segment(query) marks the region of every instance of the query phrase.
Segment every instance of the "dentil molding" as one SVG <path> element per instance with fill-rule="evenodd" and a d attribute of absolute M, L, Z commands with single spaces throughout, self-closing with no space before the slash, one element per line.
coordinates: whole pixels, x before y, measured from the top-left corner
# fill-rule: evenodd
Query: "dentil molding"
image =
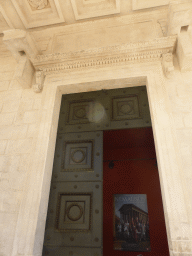
<path fill-rule="evenodd" d="M 175 50 L 176 46 L 177 36 L 173 35 L 173 36 L 159 38 L 149 41 L 134 43 L 124 44 L 112 46 L 88 49 L 83 51 L 63 53 L 42 54 L 37 50 L 37 45 L 32 38 L 29 33 L 19 30 L 9 30 L 4 37 L 4 42 L 13 54 L 17 61 L 19 62 L 22 55 L 25 54 L 36 72 L 35 73 L 35 83 L 33 86 L 35 92 L 40 92 L 43 87 L 44 77 L 47 73 L 58 72 L 68 72 L 82 70 L 82 69 L 99 68 L 107 67 L 113 65 L 125 65 L 131 62 L 147 62 L 157 60 L 162 60 L 163 69 L 166 77 L 169 77 L 169 73 L 173 71 L 172 57 L 171 57 Z"/>
<path fill-rule="evenodd" d="M 82 51 L 73 52 L 65 53 L 56 53 L 44 55 L 38 55 L 34 58 L 31 59 L 32 62 L 36 70 L 40 70 L 45 73 L 59 71 L 61 70 L 65 72 L 84 69 L 86 68 L 95 67 L 97 68 L 106 66 L 115 65 L 125 64 L 129 62 L 138 62 L 153 61 L 161 58 L 163 54 L 171 54 L 175 51 L 177 36 L 171 36 L 169 37 L 164 37 L 156 39 L 149 41 L 134 43 L 124 44 L 106 47 L 89 49 Z"/>

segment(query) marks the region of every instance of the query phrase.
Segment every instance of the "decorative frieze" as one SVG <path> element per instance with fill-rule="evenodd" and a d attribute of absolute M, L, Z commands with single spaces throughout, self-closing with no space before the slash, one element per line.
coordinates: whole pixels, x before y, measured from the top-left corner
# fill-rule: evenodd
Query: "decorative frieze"
<path fill-rule="evenodd" d="M 64 71 L 69 72 L 84 70 L 90 68 L 99 68 L 117 65 L 125 65 L 132 62 L 145 62 L 158 60 L 163 55 L 161 54 L 167 53 L 170 51 L 168 50 L 164 50 L 160 51 L 156 51 L 152 52 L 153 51 L 147 52 L 149 53 L 139 54 L 121 55 L 113 57 L 106 57 L 102 58 L 85 60 L 79 61 L 73 61 L 65 62 L 57 64 L 49 65 L 36 66 L 36 69 L 38 69 L 42 71 L 46 74 L 48 73 Z"/>
<path fill-rule="evenodd" d="M 169 37 L 165 37 L 145 42 L 132 43 L 107 47 L 90 49 L 84 51 L 64 53 L 57 53 L 45 55 L 39 55 L 34 59 L 32 61 L 36 69 L 45 72 L 45 74 L 48 72 L 57 72 L 61 70 L 69 72 L 76 70 L 81 70 L 87 68 L 96 68 L 114 65 L 118 65 L 125 64 L 129 62 L 138 62 L 153 61 L 161 58 L 162 54 L 171 53 L 174 51 L 176 44 L 176 36 L 171 36 Z"/>
<path fill-rule="evenodd" d="M 90 68 L 101 68 L 116 65 L 125 65 L 134 62 L 145 62 L 158 60 L 163 56 L 166 77 L 171 70 L 170 61 L 167 61 L 168 55 L 174 52 L 176 45 L 176 36 L 172 36 L 159 38 L 149 41 L 117 45 L 98 48 L 93 48 L 82 51 L 63 53 L 55 53 L 44 55 L 39 54 L 35 43 L 29 33 L 21 30 L 11 30 L 5 32 L 4 41 L 7 46 L 13 54 L 15 58 L 19 61 L 21 56 L 26 54 L 26 55 L 31 62 L 36 71 L 36 81 L 33 86 L 34 92 L 40 92 L 43 87 L 44 77 L 47 73 L 64 71 L 68 72 L 73 71 L 78 71 Z"/>
<path fill-rule="evenodd" d="M 136 55 L 142 52 L 142 56 L 143 55 L 147 54 L 147 51 L 150 51 L 153 55 L 152 51 L 157 50 L 155 51 L 160 50 L 165 48 L 169 48 L 170 52 L 175 46 L 176 40 L 176 36 L 171 36 L 167 37 L 157 38 L 156 39 L 149 41 L 125 44 L 110 46 L 107 47 L 93 48 L 81 51 L 74 52 L 60 53 L 55 53 L 43 55 L 39 55 L 34 59 L 33 60 L 34 65 L 46 62 L 60 61 L 71 60 L 77 58 L 99 57 L 108 54 L 112 55 L 117 54 L 123 53 L 124 54 L 128 53 Z"/>

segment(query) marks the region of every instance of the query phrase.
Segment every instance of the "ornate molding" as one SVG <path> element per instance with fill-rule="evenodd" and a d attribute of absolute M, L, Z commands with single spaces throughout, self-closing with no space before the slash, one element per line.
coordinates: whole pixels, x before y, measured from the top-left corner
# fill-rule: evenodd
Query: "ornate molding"
<path fill-rule="evenodd" d="M 133 62 L 144 62 L 153 61 L 161 58 L 162 54 L 167 53 L 170 51 L 168 50 L 164 50 L 160 51 L 154 51 L 146 52 L 139 54 L 120 55 L 112 57 L 108 57 L 93 59 L 78 61 L 70 61 L 56 64 L 52 64 L 43 66 L 44 65 L 36 67 L 37 69 L 42 71 L 46 74 L 52 72 L 64 71 L 69 72 L 78 71 L 90 68 L 99 68 L 117 65 L 127 64 Z"/>
<path fill-rule="evenodd" d="M 33 86 L 33 88 L 34 92 L 39 93 L 42 91 L 43 87 L 44 79 L 44 75 L 42 71 L 36 71 L 35 78 L 36 78 L 36 82 Z"/>
<path fill-rule="evenodd" d="M 135 43 L 125 44 L 107 47 L 90 49 L 82 51 L 77 52 L 61 53 L 57 53 L 45 55 L 39 55 L 32 59 L 31 60 L 36 69 L 44 72 L 45 74 L 49 72 L 57 72 L 61 70 L 66 71 L 66 72 L 80 70 L 88 68 L 96 68 L 114 65 L 119 65 L 126 64 L 130 62 L 140 62 L 153 61 L 161 58 L 163 54 L 169 53 L 173 53 L 175 49 L 176 43 L 176 36 L 171 36 L 169 37 L 164 37 L 152 40 L 152 41 L 141 42 Z"/>
<path fill-rule="evenodd" d="M 32 7 L 37 9 L 38 10 L 44 9 L 48 4 L 48 0 L 28 0 L 29 3 Z"/>
<path fill-rule="evenodd" d="M 170 50 L 175 47 L 176 40 L 176 36 L 168 36 L 170 37 L 165 37 L 159 38 L 149 41 L 134 43 L 124 44 L 112 46 L 96 48 L 89 49 L 81 51 L 64 53 L 56 53 L 44 55 L 40 55 L 36 56 L 37 57 L 32 60 L 34 64 L 34 65 L 43 64 L 49 62 L 61 61 L 72 60 L 76 58 L 99 57 L 107 54 L 109 55 L 118 54 L 123 53 L 121 54 L 131 53 L 135 54 L 140 52 L 143 51 L 153 51 L 159 49 L 170 48 Z"/>
<path fill-rule="evenodd" d="M 4 37 L 4 41 L 12 52 L 16 59 L 20 60 L 21 54 L 22 52 L 26 54 L 36 71 L 36 82 L 33 86 L 34 92 L 40 92 L 43 87 L 44 75 L 51 72 L 66 71 L 66 72 L 83 70 L 89 68 L 101 68 L 116 65 L 126 65 L 133 62 L 144 62 L 160 60 L 163 55 L 171 53 L 172 54 L 175 50 L 176 46 L 177 36 L 173 36 L 157 38 L 153 40 L 135 43 L 124 44 L 112 46 L 87 49 L 82 51 L 63 53 L 56 53 L 44 55 L 38 55 L 36 46 L 28 33 L 18 30 L 20 31 L 8 31 Z M 163 63 L 165 63 L 166 69 L 165 75 L 167 75 L 167 70 L 170 70 L 170 64 L 167 68 L 167 57 L 163 57 Z"/>
<path fill-rule="evenodd" d="M 173 54 L 171 53 L 165 53 L 167 54 L 163 54 L 162 57 L 162 64 L 164 73 L 167 78 L 170 78 L 171 77 L 174 70 L 173 61 Z"/>

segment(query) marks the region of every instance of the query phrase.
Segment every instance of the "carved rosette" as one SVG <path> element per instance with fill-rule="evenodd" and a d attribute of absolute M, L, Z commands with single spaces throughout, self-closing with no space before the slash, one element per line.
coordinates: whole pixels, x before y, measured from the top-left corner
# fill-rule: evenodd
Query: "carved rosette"
<path fill-rule="evenodd" d="M 44 8 L 48 5 L 48 0 L 28 0 L 29 4 L 34 8 L 38 10 L 40 10 Z"/>

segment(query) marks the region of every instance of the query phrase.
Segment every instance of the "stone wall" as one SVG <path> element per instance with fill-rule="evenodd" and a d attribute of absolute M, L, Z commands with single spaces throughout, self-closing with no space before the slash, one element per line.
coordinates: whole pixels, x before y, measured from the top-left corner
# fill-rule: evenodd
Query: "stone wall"
<path fill-rule="evenodd" d="M 22 155 L 21 152 L 16 153 L 12 150 L 14 145 L 26 137 L 27 127 L 23 124 L 19 126 L 15 124 L 15 119 L 20 103 L 22 92 L 21 88 L 16 88 L 10 84 L 12 79 L 16 63 L 13 57 L 6 49 L 6 47 L 1 44 L 0 69 L 0 132 L 0 194 L 0 227 L 1 231 L 0 246 L 0 255 L 11 255 L 12 246 L 14 237 L 15 229 L 17 221 L 19 208 L 22 196 L 22 188 L 23 186 L 22 181 L 26 173 L 25 169 L 27 168 L 25 160 L 26 154 Z"/>
<path fill-rule="evenodd" d="M 0 153 L 0 223 L 1 230 L 0 245 L 0 255 L 4 256 L 12 255 L 13 244 L 15 235 L 19 211 L 21 210 L 22 201 L 26 194 L 30 180 L 30 173 L 35 170 L 32 168 L 35 157 L 35 153 L 40 141 L 39 138 L 39 133 L 42 131 L 45 136 L 46 130 L 45 126 L 47 121 L 46 117 L 47 109 L 42 107 L 45 105 L 45 91 L 41 94 L 34 93 L 32 89 L 27 89 L 23 90 L 19 84 L 13 79 L 12 80 L 16 66 L 16 62 L 9 51 L 7 51 L 5 46 L 1 45 L 0 70 Z M 27 220 L 27 225 L 30 225 L 30 216 Z M 26 244 L 23 240 L 21 244 Z M 23 245 L 19 245 L 21 250 Z M 32 185 L 36 187 L 37 183 Z M 52 100 L 50 96 L 50 101 Z"/>

